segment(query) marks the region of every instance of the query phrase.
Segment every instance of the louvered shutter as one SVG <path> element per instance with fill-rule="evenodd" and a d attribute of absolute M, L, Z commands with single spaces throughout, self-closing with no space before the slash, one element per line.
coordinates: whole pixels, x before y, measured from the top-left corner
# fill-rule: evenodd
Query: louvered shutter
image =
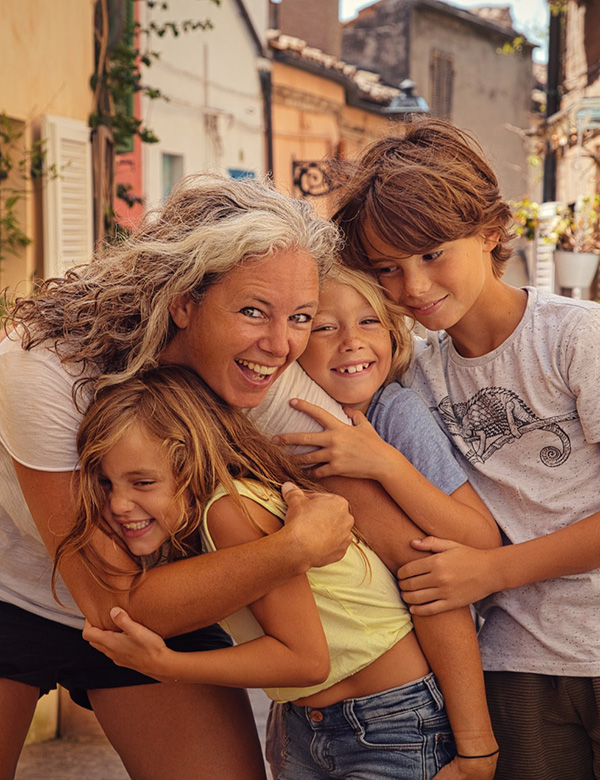
<path fill-rule="evenodd" d="M 554 245 L 547 240 L 547 234 L 555 219 L 558 202 L 545 202 L 540 204 L 538 216 L 539 222 L 536 232 L 536 238 L 534 248 L 534 265 L 533 284 L 539 289 L 546 292 L 554 292 L 554 262 L 553 257 Z"/>
<path fill-rule="evenodd" d="M 43 119 L 42 136 L 46 142 L 46 159 L 49 167 L 53 166 L 57 175 L 45 178 L 43 189 L 44 223 L 44 277 L 61 276 L 71 265 L 90 261 L 93 249 L 93 213 L 90 130 L 84 122 L 46 114 Z"/>

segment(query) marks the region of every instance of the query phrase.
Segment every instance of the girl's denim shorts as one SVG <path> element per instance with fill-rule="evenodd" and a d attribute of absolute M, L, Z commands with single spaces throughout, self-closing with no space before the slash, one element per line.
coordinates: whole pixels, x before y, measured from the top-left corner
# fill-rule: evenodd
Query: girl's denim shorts
<path fill-rule="evenodd" d="M 272 703 L 267 726 L 266 754 L 275 780 L 317 780 L 321 778 L 351 778 L 355 780 L 429 780 L 455 756 L 456 749 L 444 706 L 443 698 L 432 673 L 412 683 L 369 696 L 345 700 L 324 708 L 300 707 L 290 703 Z"/>

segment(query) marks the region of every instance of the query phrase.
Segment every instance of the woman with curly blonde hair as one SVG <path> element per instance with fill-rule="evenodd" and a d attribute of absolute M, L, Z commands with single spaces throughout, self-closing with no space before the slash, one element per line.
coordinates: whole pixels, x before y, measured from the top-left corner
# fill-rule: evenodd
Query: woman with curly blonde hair
<path fill-rule="evenodd" d="M 85 616 L 96 625 L 110 626 L 109 608 L 121 604 L 184 651 L 228 646 L 230 639 L 216 626 L 205 628 L 293 576 L 341 557 L 349 541 L 352 522 L 344 500 L 335 496 L 305 497 L 297 487 L 287 495 L 289 506 L 285 527 L 272 536 L 243 546 L 156 567 L 135 582 L 128 555 L 101 532 L 90 535 L 88 560 L 77 553 L 62 557 L 55 601 L 51 592 L 52 556 L 73 523 L 75 500 L 72 478 L 77 468 L 76 434 L 85 408 L 98 389 L 117 384 L 165 361 L 194 369 L 228 405 L 249 409 L 261 403 L 268 389 L 304 348 L 317 302 L 319 278 L 333 262 L 338 244 L 337 229 L 315 215 L 306 203 L 285 198 L 265 183 L 201 175 L 183 181 L 160 208 L 127 240 L 89 263 L 41 284 L 34 297 L 19 300 L 10 312 L 8 334 L 0 349 L 0 779 L 12 779 L 38 697 L 60 683 L 84 706 L 91 706 L 131 777 L 139 780 L 221 778 L 264 779 L 264 766 L 249 705 L 244 691 L 199 685 L 163 684 L 114 665 L 80 638 Z M 93 558 L 107 561 L 101 579 L 89 561 Z"/>

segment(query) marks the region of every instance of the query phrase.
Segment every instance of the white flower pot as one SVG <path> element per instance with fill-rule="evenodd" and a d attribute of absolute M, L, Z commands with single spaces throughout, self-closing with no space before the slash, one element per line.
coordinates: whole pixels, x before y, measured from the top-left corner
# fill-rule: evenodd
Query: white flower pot
<path fill-rule="evenodd" d="M 564 288 L 579 288 L 584 289 L 590 287 L 595 276 L 598 266 L 600 258 L 599 254 L 588 252 L 575 252 L 559 250 L 554 250 L 554 260 L 557 286 Z"/>

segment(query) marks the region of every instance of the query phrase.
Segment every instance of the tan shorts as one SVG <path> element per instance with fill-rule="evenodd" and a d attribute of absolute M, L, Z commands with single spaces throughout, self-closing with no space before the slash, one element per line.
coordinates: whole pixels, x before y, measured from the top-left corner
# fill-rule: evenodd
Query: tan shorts
<path fill-rule="evenodd" d="M 500 747 L 500 753 L 495 780 L 600 780 L 600 678 L 562 677 L 513 672 L 485 672 L 486 690 L 494 731 Z"/>

